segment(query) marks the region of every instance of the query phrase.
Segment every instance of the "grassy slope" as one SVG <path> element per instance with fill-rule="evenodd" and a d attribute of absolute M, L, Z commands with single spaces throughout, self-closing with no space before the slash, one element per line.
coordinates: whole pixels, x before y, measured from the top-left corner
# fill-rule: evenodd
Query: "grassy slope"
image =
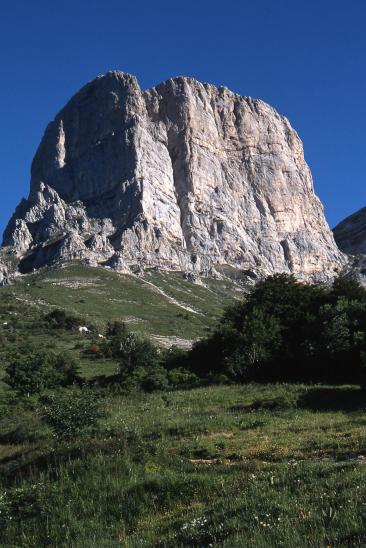
<path fill-rule="evenodd" d="M 170 273 L 148 272 L 144 278 L 119 274 L 102 268 L 93 268 L 75 264 L 70 264 L 58 270 L 46 270 L 24 277 L 21 283 L 0 288 L 0 381 L 4 368 L 6 355 L 11 348 L 26 344 L 27 340 L 33 341 L 59 352 L 69 351 L 81 360 L 81 373 L 88 378 L 116 373 L 116 364 L 108 360 L 94 359 L 83 352 L 94 343 L 99 345 L 98 332 L 103 333 L 108 321 L 118 320 L 126 322 L 130 330 L 149 336 L 158 337 L 159 341 L 169 345 L 179 339 L 178 343 L 199 338 L 215 323 L 226 305 L 242 295 L 243 290 L 235 282 L 206 279 L 205 286 L 194 284 L 183 279 L 180 273 Z M 55 307 L 80 315 L 84 323 L 91 322 L 98 330 L 92 335 L 84 337 L 75 332 L 49 330 L 42 323 L 42 317 Z"/>
<path fill-rule="evenodd" d="M 57 270 L 46 271 L 25 277 L 22 283 L 0 289 L 0 297 L 10 294 L 25 306 L 43 310 L 55 306 L 77 313 L 102 326 L 109 320 L 122 320 L 127 322 L 132 330 L 149 334 L 180 337 L 190 339 L 202 336 L 206 328 L 213 325 L 222 312 L 224 306 L 243 293 L 238 285 L 230 281 L 204 280 L 205 287 L 184 280 L 179 273 L 148 272 L 143 278 L 135 276 L 123 275 L 101 268 L 94 268 L 73 264 Z"/>
<path fill-rule="evenodd" d="M 11 442 L 11 432 L 5 433 L 0 451 L 0 478 L 7 491 L 1 500 L 3 515 L 2 546 L 40 547 L 48 545 L 65 547 L 136 546 L 299 546 L 364 546 L 366 542 L 366 520 L 365 445 L 366 441 L 365 394 L 353 387 L 257 386 L 217 387 L 164 394 L 107 397 L 106 404 L 109 414 L 90 439 L 75 441 L 70 447 L 54 446 L 35 414 L 30 413 L 22 419 L 23 436 L 27 428 L 33 433 L 29 441 Z M 7 427 L 15 429 L 18 418 L 14 418 L 14 424 Z"/>

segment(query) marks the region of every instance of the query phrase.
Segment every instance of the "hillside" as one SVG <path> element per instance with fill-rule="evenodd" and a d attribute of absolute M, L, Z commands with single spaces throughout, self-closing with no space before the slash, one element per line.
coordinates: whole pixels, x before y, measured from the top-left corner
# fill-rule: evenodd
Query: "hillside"
<path fill-rule="evenodd" d="M 169 352 L 141 343 L 139 348 L 130 332 L 106 332 L 108 321 L 123 320 L 131 330 L 165 346 L 175 343 L 185 347 L 216 324 L 225 306 L 248 291 L 240 280 L 204 278 L 201 286 L 185 280 L 181 273 L 148 271 L 143 278 L 74 263 L 24 276 L 16 285 L 0 288 L 0 352 L 1 376 L 10 363 L 0 388 L 0 546 L 35 548 L 57 545 L 61 548 L 165 546 L 283 547 L 308 546 L 365 546 L 366 538 L 365 496 L 366 392 L 359 384 L 263 383 L 246 382 L 238 368 L 230 368 L 230 354 L 223 354 L 214 337 L 203 348 L 214 349 L 197 362 L 200 370 L 215 366 L 215 358 L 225 359 L 217 375 L 198 376 L 187 368 L 187 352 L 171 363 Z M 244 353 L 247 348 L 239 330 L 228 329 L 230 318 L 248 318 L 252 309 L 259 339 L 252 339 L 274 350 L 284 343 L 278 356 L 265 353 L 261 366 L 269 376 L 288 359 L 296 372 L 308 348 L 315 350 L 317 337 L 328 333 L 329 355 L 321 354 L 331 383 L 339 368 L 352 376 L 354 362 L 365 347 L 366 291 L 352 281 L 338 280 L 332 287 L 307 285 L 280 274 L 260 283 L 230 313 L 221 333 L 231 341 L 227 349 L 234 353 L 234 365 L 241 366 L 235 342 Z M 68 366 L 76 358 L 79 374 L 66 384 L 67 368 L 62 370 L 64 376 L 50 377 L 49 362 L 56 368 L 60 355 Z M 278 331 L 257 315 L 261 306 L 272 306 L 283 321 Z M 56 324 L 49 311 L 64 311 L 74 325 Z M 317 311 L 309 294 L 327 303 Z M 317 316 L 325 312 L 315 330 L 308 329 Z M 310 370 L 317 357 L 314 353 L 307 364 Z M 291 358 L 291 341 L 298 350 Z M 312 338 L 296 341 L 300 333 Z M 80 334 L 80 326 L 90 329 Z"/>
<path fill-rule="evenodd" d="M 147 271 L 144 276 L 135 276 L 127 274 L 121 274 L 102 268 L 93 268 L 72 262 L 57 269 L 44 269 L 38 273 L 24 277 L 21 282 L 9 287 L 0 288 L 0 297 L 11 296 L 19 303 L 40 311 L 55 306 L 80 315 L 102 325 L 109 321 L 118 320 L 127 322 L 132 330 L 157 336 L 172 337 L 177 336 L 187 339 L 193 339 L 200 336 L 217 320 L 224 308 L 232 299 L 243 295 L 243 285 L 228 278 L 222 280 L 206 278 L 198 284 L 185 280 L 180 272 L 167 272 Z"/>
<path fill-rule="evenodd" d="M 97 334 L 104 333 L 108 321 L 124 321 L 131 331 L 148 336 L 159 345 L 167 347 L 174 345 L 188 348 L 194 340 L 204 335 L 216 323 L 226 305 L 243 295 L 244 287 L 242 282 L 228 279 L 220 280 L 210 278 L 204 279 L 201 285 L 185 280 L 181 273 L 149 271 L 143 277 L 117 273 L 104 268 L 92 268 L 73 262 L 57 269 L 44 269 L 34 274 L 24 276 L 16 285 L 0 287 L 0 336 L 3 342 L 0 355 L 30 340 L 61 351 L 68 350 L 81 359 L 82 371 L 88 378 L 102 374 L 108 375 L 115 372 L 116 364 L 107 360 L 93 360 L 82 351 L 100 341 Z M 55 307 L 80 316 L 80 324 L 91 323 L 96 329 L 86 336 L 74 331 L 63 331 L 56 333 L 43 324 L 42 318 Z"/>

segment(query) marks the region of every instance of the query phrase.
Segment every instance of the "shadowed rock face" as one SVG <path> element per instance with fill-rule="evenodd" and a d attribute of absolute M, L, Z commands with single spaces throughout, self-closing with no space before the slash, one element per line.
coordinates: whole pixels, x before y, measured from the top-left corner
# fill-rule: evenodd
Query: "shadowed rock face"
<path fill-rule="evenodd" d="M 340 249 L 345 253 L 353 255 L 366 254 L 366 208 L 362 208 L 339 223 L 333 230 L 335 239 Z"/>
<path fill-rule="evenodd" d="M 133 265 L 208 274 L 218 265 L 227 264 L 260 276 L 276 272 L 289 272 L 305 278 L 320 279 L 332 278 L 345 262 L 335 243 L 324 217 L 322 205 L 314 193 L 310 171 L 304 160 L 302 143 L 288 121 L 264 102 L 235 94 L 228 90 L 181 77 L 169 80 L 142 93 L 134 76 L 119 72 L 109 72 L 83 87 L 48 126 L 32 165 L 30 195 L 18 207 L 4 234 L 3 245 L 14 247 L 20 259 L 20 269 L 26 271 L 59 260 L 81 259 L 127 271 Z"/>

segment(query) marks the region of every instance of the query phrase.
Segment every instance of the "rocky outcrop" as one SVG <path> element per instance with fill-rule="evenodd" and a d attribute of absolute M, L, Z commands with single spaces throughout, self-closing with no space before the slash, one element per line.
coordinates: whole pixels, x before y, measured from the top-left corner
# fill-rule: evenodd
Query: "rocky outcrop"
<path fill-rule="evenodd" d="M 338 224 L 333 230 L 334 235 L 336 242 L 341 250 L 345 253 L 353 255 L 366 254 L 366 207 L 349 216 Z"/>
<path fill-rule="evenodd" d="M 13 283 L 19 275 L 19 273 L 17 270 L 17 260 L 13 254 L 11 249 L 0 249 L 0 286 L 8 285 Z"/>
<path fill-rule="evenodd" d="M 343 219 L 333 230 L 335 240 L 339 248 L 348 255 L 349 261 L 345 274 L 346 276 L 358 280 L 362 285 L 366 286 L 366 207 Z"/>
<path fill-rule="evenodd" d="M 8 273 L 6 265 L 0 264 L 0 286 L 7 285 L 8 281 Z"/>
<path fill-rule="evenodd" d="M 125 271 L 131 268 L 157 267 L 163 269 L 178 269 L 193 275 L 213 273 L 216 266 L 227 264 L 247 271 L 254 277 L 280 271 L 314 279 L 331 278 L 345 264 L 345 258 L 338 249 L 324 217 L 322 205 L 314 193 L 310 171 L 304 160 L 302 143 L 286 119 L 262 101 L 240 96 L 223 87 L 216 87 L 183 77 L 173 78 L 143 93 L 134 77 L 120 72 L 110 72 L 88 84 L 75 96 L 48 126 L 32 165 L 30 195 L 18 207 L 4 234 L 3 245 L 15 247 L 22 272 L 59 260 L 79 259 Z"/>

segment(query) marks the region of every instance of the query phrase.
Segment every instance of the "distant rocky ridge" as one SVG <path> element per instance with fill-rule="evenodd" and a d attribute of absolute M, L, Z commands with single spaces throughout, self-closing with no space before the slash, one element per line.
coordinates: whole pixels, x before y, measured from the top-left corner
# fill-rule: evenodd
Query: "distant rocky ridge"
<path fill-rule="evenodd" d="M 351 276 L 357 278 L 364 285 L 366 285 L 366 206 L 341 221 L 333 230 L 334 236 L 339 249 L 343 252 L 348 255 L 349 261 L 348 269 Z"/>
<path fill-rule="evenodd" d="M 366 254 L 366 206 L 346 218 L 337 225 L 333 230 L 335 240 L 339 247 L 344 253 L 352 255 Z"/>
<path fill-rule="evenodd" d="M 125 73 L 113 71 L 90 82 L 77 93 L 48 126 L 32 164 L 29 197 L 19 204 L 4 233 L 3 242 L 18 258 L 20 271 L 24 273 L 55 262 L 79 259 L 93 265 L 104 265 L 124 272 L 152 267 L 167 270 L 180 270 L 190 275 L 214 275 L 217 265 L 228 265 L 244 270 L 252 279 L 276 272 L 293 273 L 301 278 L 317 280 L 330 279 L 343 268 L 346 258 L 338 249 L 325 219 L 321 203 L 314 193 L 310 170 L 304 160 L 302 143 L 286 119 L 264 102 L 235 94 L 224 87 L 217 87 L 184 77 L 173 78 L 143 93 L 134 77 Z"/>

